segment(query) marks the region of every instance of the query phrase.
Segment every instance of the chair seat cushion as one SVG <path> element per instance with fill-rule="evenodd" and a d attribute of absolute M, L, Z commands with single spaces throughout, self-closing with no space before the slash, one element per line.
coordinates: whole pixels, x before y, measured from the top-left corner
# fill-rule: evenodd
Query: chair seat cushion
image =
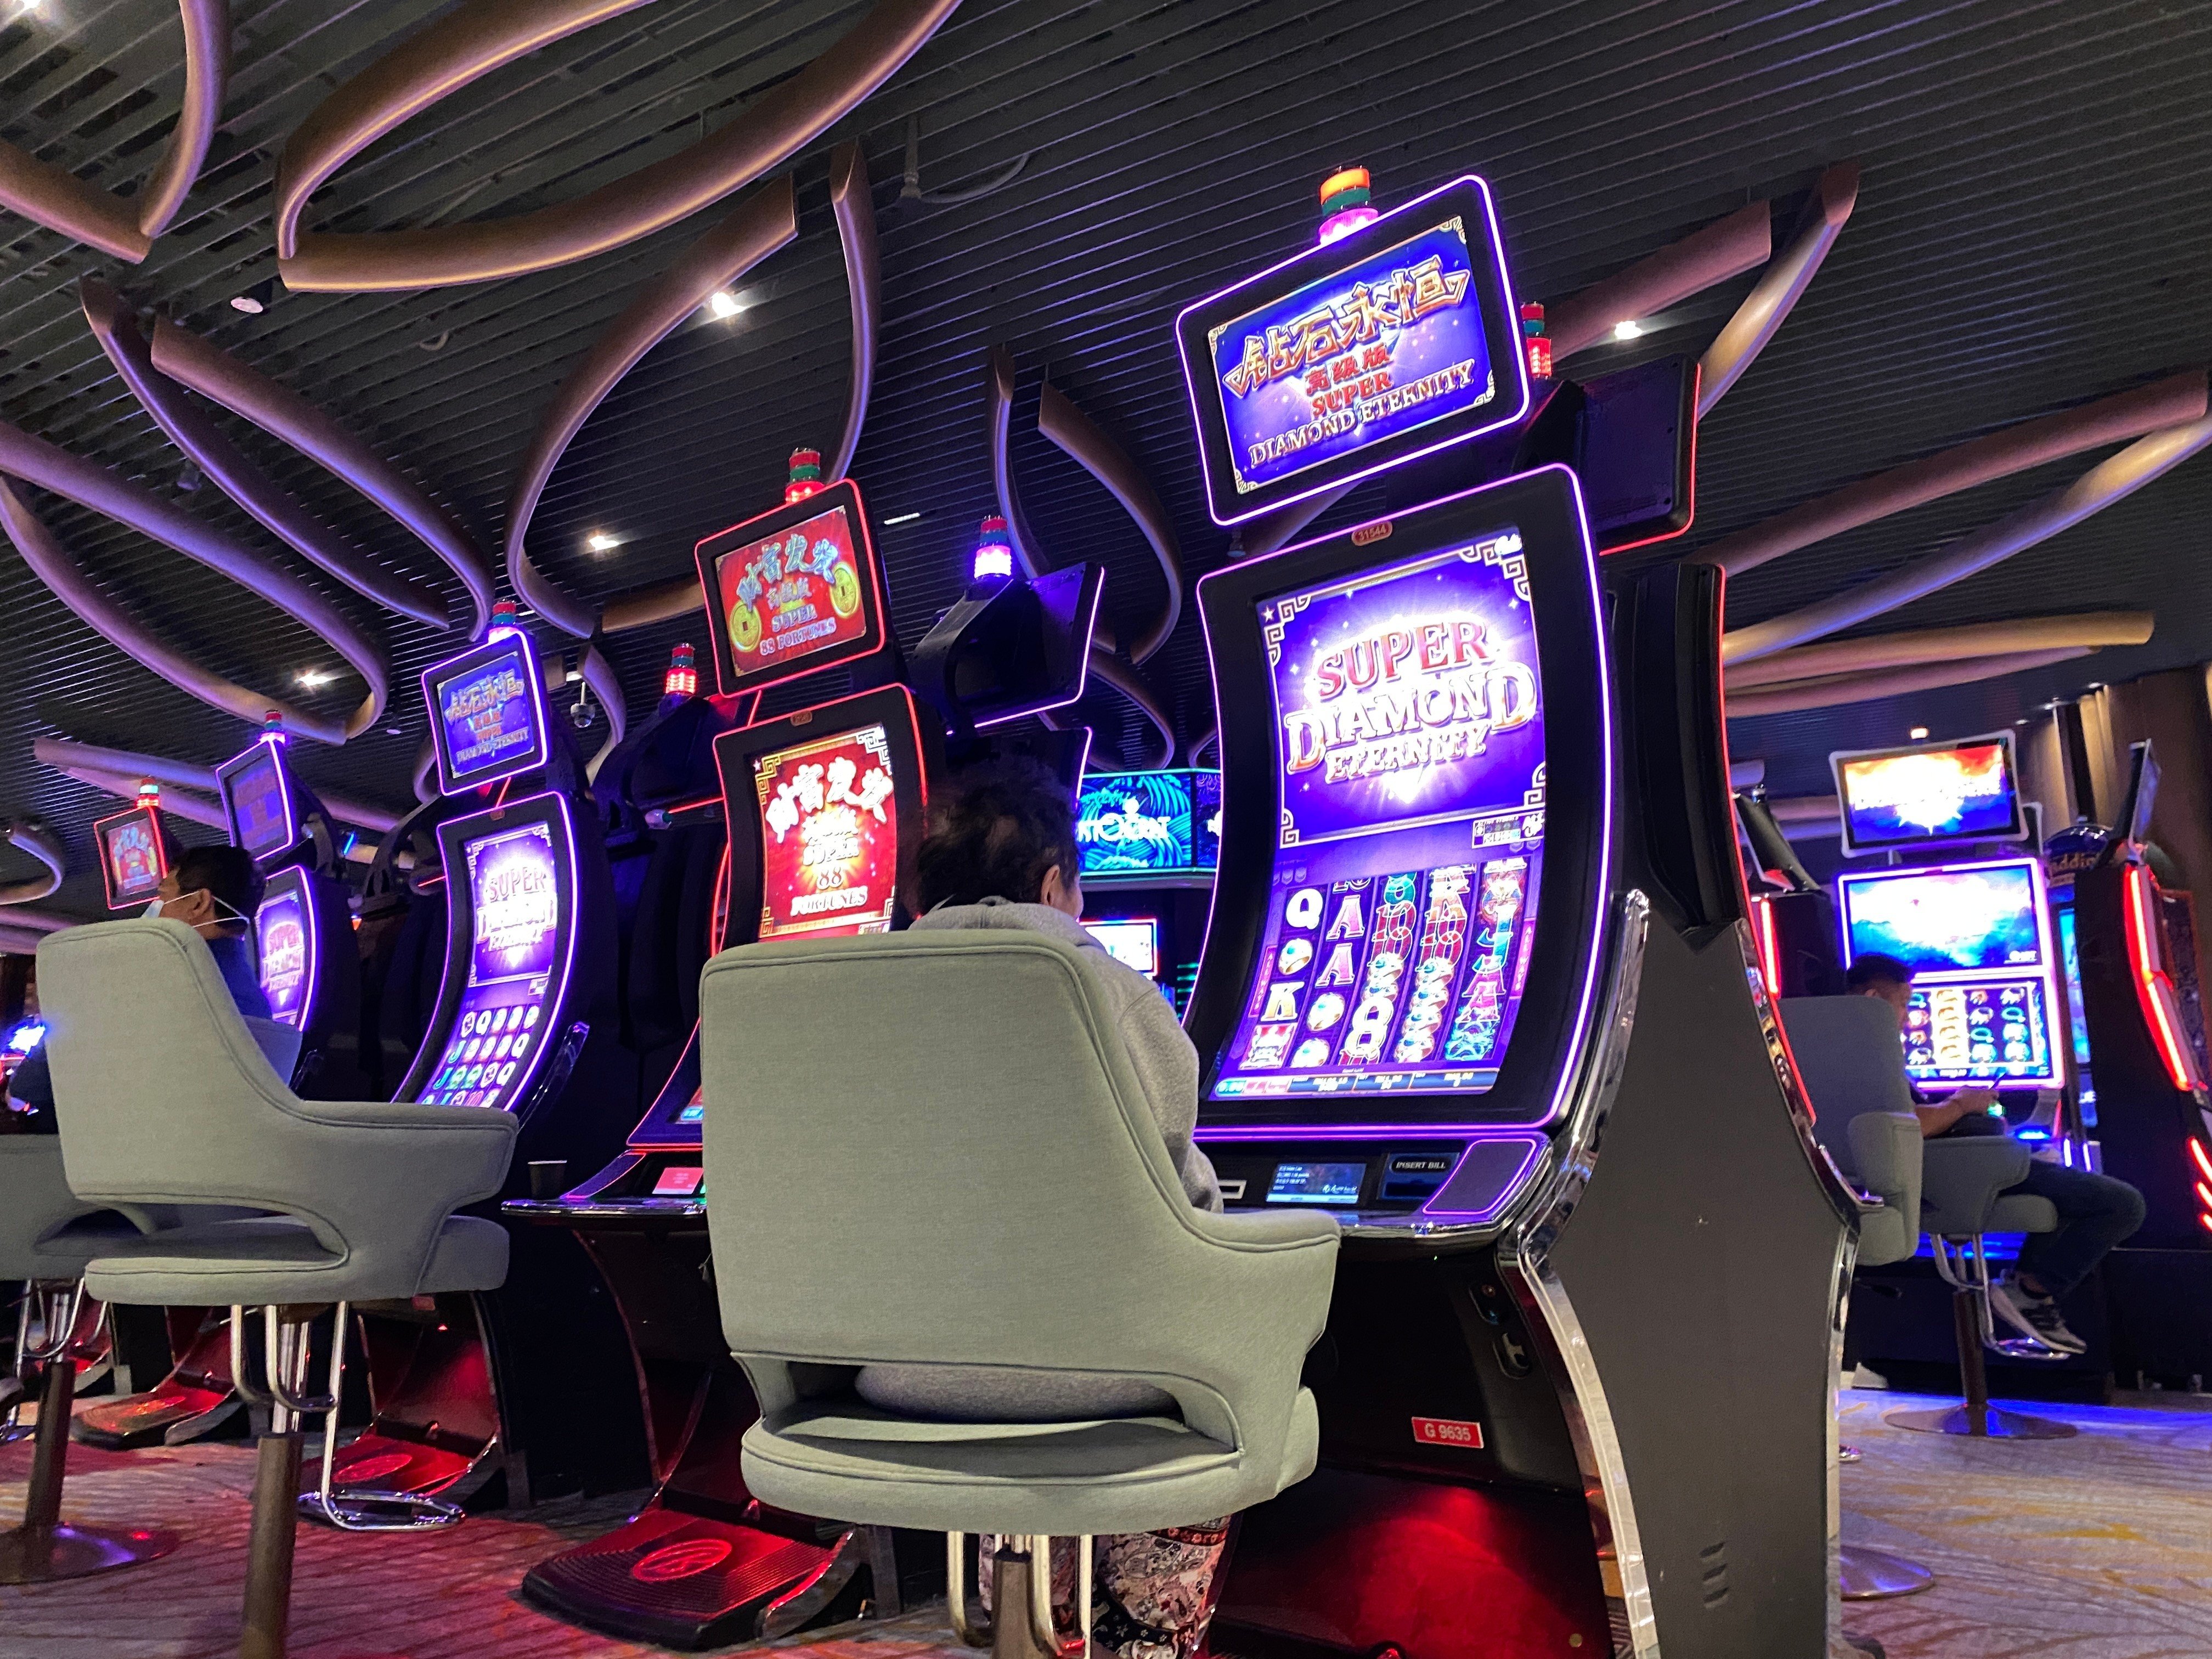
<path fill-rule="evenodd" d="M 87 1289 L 102 1300 L 129 1305 L 210 1306 L 377 1300 L 434 1292 L 490 1289 L 504 1280 L 507 1251 L 507 1235 L 496 1223 L 466 1216 L 449 1216 L 434 1243 L 428 1267 L 417 1279 L 398 1284 L 325 1246 L 306 1223 L 290 1217 L 274 1216 L 187 1227 L 125 1241 L 86 1264 Z"/>
<path fill-rule="evenodd" d="M 1198 1523 L 1249 1507 L 1310 1474 L 1317 1448 L 1317 1413 L 1310 1394 L 1301 1389 L 1285 1447 L 1238 1450 L 1170 1419 L 1151 1417 L 1039 1424 L 954 1422 L 905 1417 L 873 1408 L 854 1397 L 810 1402 L 755 1423 L 744 1437 L 744 1480 L 754 1495 L 774 1506 L 857 1522 L 939 1531 L 1102 1534 Z"/>
<path fill-rule="evenodd" d="M 2027 1194 L 2014 1194 L 1997 1197 L 1990 1209 L 1985 1229 L 1987 1233 L 2038 1233 L 2055 1231 L 2058 1224 L 2056 1208 L 2049 1199 Z"/>
<path fill-rule="evenodd" d="M 1915 1254 L 1920 1239 L 1917 1229 L 1907 1223 L 1902 1210 L 1888 1206 L 1863 1213 L 1857 1263 L 1863 1267 L 1887 1265 L 1908 1259 Z"/>

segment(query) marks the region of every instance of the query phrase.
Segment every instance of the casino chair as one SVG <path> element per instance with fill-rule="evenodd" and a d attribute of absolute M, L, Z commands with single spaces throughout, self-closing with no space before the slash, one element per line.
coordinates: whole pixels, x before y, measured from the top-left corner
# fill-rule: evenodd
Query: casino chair
<path fill-rule="evenodd" d="M 198 934 L 173 921 L 141 919 L 64 930 L 41 942 L 39 969 L 68 1183 L 84 1202 L 116 1206 L 186 1206 L 179 1225 L 109 1243 L 86 1262 L 86 1290 L 109 1304 L 230 1307 L 234 1374 L 242 1394 L 268 1409 L 269 1430 L 258 1443 L 241 1655 L 275 1659 L 284 1651 L 296 1515 L 305 1503 L 349 1525 L 327 1489 L 349 1304 L 494 1288 L 505 1278 L 507 1236 L 496 1224 L 453 1212 L 501 1189 L 518 1127 L 507 1114 L 395 1103 L 303 1103 L 292 1094 L 252 1036 Z M 298 1498 L 303 1417 L 323 1413 L 325 1479 L 320 1494 Z M 309 1393 L 309 1326 L 331 1304 L 337 1307 L 326 1391 Z M 252 1382 L 245 1363 L 246 1308 L 261 1310 L 263 1381 Z M 422 1499 L 411 1525 L 459 1519 Z M 252 1212 L 242 1218 L 205 1219 L 198 1206 Z"/>
<path fill-rule="evenodd" d="M 2055 1231 L 2057 1214 L 2047 1199 L 2003 1192 L 2025 1177 L 2032 1158 L 2027 1147 L 2008 1135 L 1920 1139 L 1909 1085 L 1891 1056 L 1898 1051 L 1894 1015 L 1875 998 L 1786 999 L 1780 1006 L 1784 1025 L 1820 1119 L 1819 1133 L 1849 1174 L 1856 1169 L 1866 1185 L 1891 1194 L 1900 1220 L 1917 1212 L 1911 1245 L 1893 1257 L 1869 1255 L 1863 1229 L 1860 1265 L 1871 1266 L 1911 1255 L 1922 1232 L 1929 1237 L 1938 1273 L 1953 1289 L 1954 1333 L 1965 1396 L 1960 1406 L 1930 1411 L 1896 1411 L 1885 1417 L 1893 1426 L 1980 1437 L 2051 1438 L 2072 1437 L 2072 1425 L 1992 1407 L 1988 1401 L 1984 1350 L 2018 1360 L 2057 1361 L 2068 1357 L 2035 1340 L 1997 1337 L 1990 1305 L 1985 1235 Z M 1867 1115 L 1910 1119 L 1914 1134 L 1872 1124 L 1862 1132 L 1856 1124 Z M 1845 1164 L 1830 1137 L 1849 1135 L 1852 1161 Z M 1917 1202 L 1907 1198 L 1906 1167 L 1917 1164 Z"/>
<path fill-rule="evenodd" d="M 1048 1539 L 1079 1542 L 1078 1623 L 1089 1640 L 1091 1536 L 1200 1522 L 1249 1508 L 1306 1477 L 1316 1462 L 1318 1414 L 1299 1371 L 1328 1316 L 1339 1230 L 1316 1213 L 1206 1214 L 1188 1205 L 1121 1044 L 1074 949 L 1042 934 L 930 931 L 747 946 L 716 956 L 703 972 L 701 994 L 708 1225 L 725 1336 L 757 1392 L 762 1415 L 743 1440 L 744 1480 L 762 1504 L 855 1523 L 945 1532 L 951 1615 L 963 1639 L 1007 1658 L 1063 1652 L 1052 1623 Z M 1175 1415 L 1060 1423 L 935 1421 L 875 1408 L 854 1392 L 856 1369 L 868 1363 L 948 1364 L 1139 1378 L 1175 1397 Z M 986 1638 L 966 1614 L 964 1534 L 998 1534 L 994 1631 Z"/>

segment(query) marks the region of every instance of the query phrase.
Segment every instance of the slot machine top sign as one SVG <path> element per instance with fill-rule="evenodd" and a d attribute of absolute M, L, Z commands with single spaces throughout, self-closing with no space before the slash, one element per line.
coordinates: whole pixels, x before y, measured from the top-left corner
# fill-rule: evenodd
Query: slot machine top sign
<path fill-rule="evenodd" d="M 1214 521 L 1232 524 L 1520 420 L 1530 400 L 1513 300 L 1488 185 L 1469 175 L 1188 307 L 1177 317 L 1177 337 Z"/>
<path fill-rule="evenodd" d="M 877 653 L 888 645 L 880 572 L 857 484 L 848 478 L 700 541 L 694 554 L 708 604 L 718 690 L 723 695 L 751 691 Z"/>
<path fill-rule="evenodd" d="M 143 903 L 155 896 L 167 872 L 167 849 L 157 807 L 143 805 L 95 822 L 94 830 L 99 848 L 108 909 L 119 910 Z"/>
<path fill-rule="evenodd" d="M 518 633 L 494 639 L 425 671 L 422 678 L 426 705 L 429 708 L 441 791 L 449 796 L 543 768 L 550 759 L 550 732 L 541 669 L 527 637 Z"/>
<path fill-rule="evenodd" d="M 2019 789 L 2011 733 L 2002 732 L 1959 741 L 1877 750 L 1832 752 L 1830 758 L 1841 803 L 1842 849 L 1847 857 L 1907 848 L 1981 841 L 2021 840 L 2029 833 Z"/>
<path fill-rule="evenodd" d="M 266 860 L 289 849 L 300 838 L 297 815 L 287 771 L 277 744 L 263 739 L 217 769 L 218 785 L 233 843 L 248 852 L 256 860 Z"/>

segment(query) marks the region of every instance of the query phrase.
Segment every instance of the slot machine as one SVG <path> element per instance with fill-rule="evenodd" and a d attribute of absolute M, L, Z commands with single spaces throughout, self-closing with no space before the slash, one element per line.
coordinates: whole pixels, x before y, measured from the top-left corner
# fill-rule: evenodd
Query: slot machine
<path fill-rule="evenodd" d="M 216 768 L 218 790 L 231 842 L 252 854 L 264 874 L 264 897 L 252 921 L 260 982 L 274 1020 L 301 1032 L 301 1045 L 291 1085 L 304 1099 L 362 1099 L 357 1060 L 360 990 L 349 884 L 343 876 L 338 840 L 323 805 L 290 767 L 286 736 L 273 712 L 262 734 L 248 749 Z"/>
<path fill-rule="evenodd" d="M 1083 923 L 1118 960 L 1152 978 L 1180 1013 L 1187 1006 L 1195 976 L 1218 854 L 1220 808 L 1219 773 L 1212 769 L 1088 773 L 1078 793 L 1075 830 L 1085 902 Z"/>
<path fill-rule="evenodd" d="M 2113 1371 L 2124 1378 L 2191 1388 L 2212 1371 L 2212 1109 L 2200 1032 L 2189 1018 L 2197 980 L 2186 897 L 2163 890 L 2148 860 L 2149 826 L 2159 772 L 2148 743 L 2136 744 L 2118 832 L 2078 825 L 2051 838 L 2054 915 L 2076 1011 L 2075 1047 L 2081 1068 L 2079 1107 L 2097 1169 L 2136 1187 L 2148 1210 L 2143 1228 L 2107 1255 L 2100 1273 L 2112 1326 Z"/>
<path fill-rule="evenodd" d="M 1436 492 L 1385 517 L 1213 572 L 1197 588 L 1220 716 L 1223 810 L 1212 918 L 1186 1022 L 1202 1065 L 1198 1133 L 1233 1207 L 1313 1206 L 1335 1212 L 1346 1231 L 1328 1328 L 1305 1368 L 1322 1424 L 1316 1474 L 1243 1516 L 1212 1640 L 1238 1655 L 1449 1651 L 1808 1657 L 1825 1651 L 1832 1595 L 1833 1346 L 1856 1208 L 1820 1158 L 1756 967 L 1737 856 L 1719 695 L 1719 574 L 1696 566 L 1601 572 L 1577 475 L 1565 464 L 1511 471 L 1518 444 L 1471 442 L 1528 419 L 1521 340 L 1487 186 L 1470 177 L 1376 216 L 1360 176 L 1357 222 L 1310 250 L 1183 311 L 1176 326 L 1215 520 L 1228 524 L 1420 456 Z"/>

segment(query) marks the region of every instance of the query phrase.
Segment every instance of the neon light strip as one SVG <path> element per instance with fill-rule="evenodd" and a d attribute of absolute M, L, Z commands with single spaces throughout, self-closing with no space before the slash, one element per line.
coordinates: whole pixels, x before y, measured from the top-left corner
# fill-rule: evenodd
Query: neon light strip
<path fill-rule="evenodd" d="M 1200 441 L 1198 449 L 1206 483 L 1208 515 L 1219 526 L 1232 526 L 1327 491 L 1345 489 L 1384 470 L 1410 463 L 1437 451 L 1518 422 L 1527 413 L 1531 400 L 1522 338 L 1516 331 L 1510 337 L 1509 351 L 1519 397 L 1510 411 L 1492 422 L 1370 466 L 1346 478 L 1330 475 L 1297 494 L 1268 500 L 1266 504 L 1224 519 L 1213 512 L 1211 459 L 1203 436 L 1206 429 L 1195 391 L 1199 378 L 1186 355 L 1183 358 L 1186 390 Z M 1413 215 L 1424 204 L 1462 185 L 1473 184 L 1483 203 L 1506 319 L 1517 319 L 1520 311 L 1514 296 L 1492 197 L 1486 180 L 1470 173 L 1450 181 L 1385 215 L 1377 222 Z M 1182 355 L 1183 318 L 1237 291 L 1256 284 L 1314 254 L 1307 248 L 1182 308 L 1175 320 L 1179 356 Z M 1211 360 L 1205 366 L 1209 386 L 1214 383 Z"/>
<path fill-rule="evenodd" d="M 2142 865 L 2132 865 L 2124 873 L 2127 901 L 2123 907 L 2129 955 L 2139 1003 L 2173 1088 L 2185 1091 L 2202 1086 L 2194 1057 L 2179 1032 L 2172 1006 L 2176 1000 L 2172 982 L 2163 968 L 2156 940 L 2156 921 L 2150 909 L 2154 885 L 2149 870 Z"/>
<path fill-rule="evenodd" d="M 1422 505 L 1421 511 L 1476 495 L 1549 471 L 1559 471 L 1569 483 L 1589 585 L 1589 615 L 1595 630 L 1601 784 L 1598 808 L 1598 860 L 1591 933 L 1584 952 L 1585 974 L 1568 1052 L 1559 1071 L 1551 1105 L 1540 1124 L 1556 1124 L 1567 1115 L 1589 1037 L 1589 1017 L 1606 953 L 1603 949 L 1611 907 L 1614 770 L 1613 704 L 1595 556 L 1590 539 L 1586 509 L 1578 482 L 1570 467 L 1555 464 Z M 1198 1128 L 1194 1139 L 1345 1139 L 1425 1133 L 1433 1136 L 1494 1134 L 1501 1126 L 1492 1124 L 1267 1126 L 1253 1128 Z M 1336 537 L 1324 536 L 1279 550 L 1270 560 L 1283 560 Z M 1223 776 L 1224 812 L 1231 771 L 1224 766 Z M 1210 678 L 1215 660 L 1209 635 L 1206 643 Z M 1221 706 L 1218 680 L 1213 685 L 1217 711 Z M 1210 905 L 1207 927 L 1208 943 L 1214 915 Z"/>
<path fill-rule="evenodd" d="M 2202 1144 L 2194 1135 L 2188 1137 L 2189 1149 L 2198 1168 L 2208 1180 L 2212 1180 L 2212 1159 L 2209 1159 Z"/>

